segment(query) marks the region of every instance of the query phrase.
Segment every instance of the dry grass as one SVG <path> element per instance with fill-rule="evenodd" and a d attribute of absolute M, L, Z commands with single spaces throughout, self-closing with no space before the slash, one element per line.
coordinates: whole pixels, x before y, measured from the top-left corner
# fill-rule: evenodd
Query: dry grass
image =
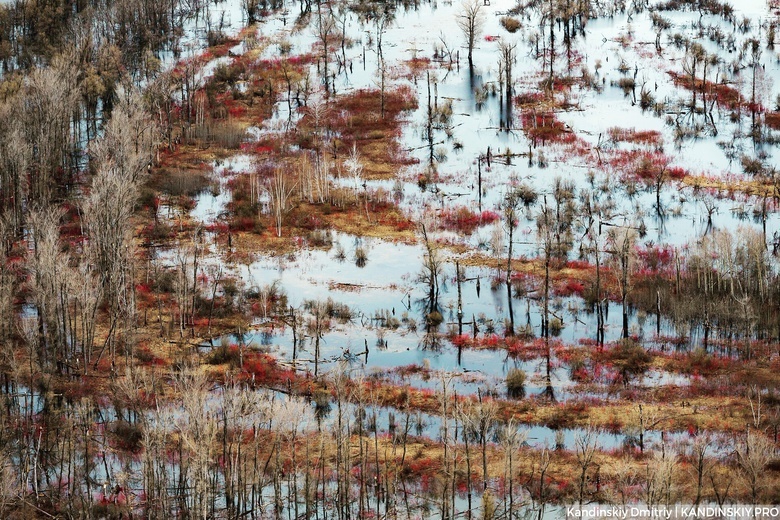
<path fill-rule="evenodd" d="M 341 150 L 346 154 L 355 145 L 359 152 L 364 166 L 363 175 L 369 179 L 381 178 L 386 179 L 397 173 L 398 167 L 409 163 L 409 158 L 405 157 L 398 142 L 404 113 L 417 107 L 416 97 L 408 87 L 385 90 L 383 113 L 382 94 L 376 90 L 360 90 L 352 92 L 337 99 L 334 108 L 334 113 L 342 114 L 331 122 L 341 137 Z M 305 118 L 303 124 L 308 124 Z"/>
<path fill-rule="evenodd" d="M 366 236 L 379 238 L 411 244 L 416 243 L 417 238 L 414 228 L 410 226 L 408 219 L 396 208 L 391 207 L 377 212 L 371 212 L 367 215 L 365 211 L 356 210 L 347 212 L 340 212 L 329 215 L 326 220 L 334 230 L 358 236 Z"/>
<path fill-rule="evenodd" d="M 735 193 L 742 193 L 747 195 L 763 197 L 764 196 L 773 196 L 775 192 L 774 186 L 759 179 L 742 179 L 709 177 L 702 175 L 688 175 L 681 181 L 691 187 L 697 189 L 704 189 L 717 192 L 725 196 L 729 196 Z"/>

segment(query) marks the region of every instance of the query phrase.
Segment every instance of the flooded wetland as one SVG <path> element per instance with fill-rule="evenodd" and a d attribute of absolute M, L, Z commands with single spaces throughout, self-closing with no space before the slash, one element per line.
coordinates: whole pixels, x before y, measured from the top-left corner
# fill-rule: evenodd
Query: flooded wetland
<path fill-rule="evenodd" d="M 775 0 L 518 0 L 413 1 L 167 0 L 155 6 L 140 2 L 0 0 L 0 266 L 0 516 L 11 518 L 481 518 L 558 518 L 569 505 L 771 504 L 780 502 L 780 171 L 780 55 L 775 48 L 780 6 Z"/>

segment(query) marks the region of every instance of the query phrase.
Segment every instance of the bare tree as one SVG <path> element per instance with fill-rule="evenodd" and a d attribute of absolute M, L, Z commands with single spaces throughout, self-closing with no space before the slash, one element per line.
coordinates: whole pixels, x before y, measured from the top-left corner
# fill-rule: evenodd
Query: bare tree
<path fill-rule="evenodd" d="M 213 517 L 214 500 L 217 489 L 210 470 L 216 457 L 216 441 L 220 429 L 215 417 L 205 405 L 210 386 L 205 373 L 195 368 L 187 368 L 173 375 L 174 386 L 182 397 L 183 412 L 174 423 L 179 436 L 180 449 L 184 456 L 180 463 L 180 485 L 192 489 L 180 489 L 180 496 L 184 498 L 184 505 L 190 515 L 203 519 Z"/>
<path fill-rule="evenodd" d="M 17 468 L 10 457 L 4 451 L 0 453 L 0 515 L 5 515 L 12 504 L 20 495 L 21 489 Z"/>
<path fill-rule="evenodd" d="M 545 340 L 546 356 L 546 396 L 554 400 L 554 395 L 551 380 L 550 317 L 551 269 L 556 263 L 565 262 L 569 252 L 573 246 L 572 227 L 576 211 L 575 198 L 576 191 L 573 182 L 556 178 L 553 187 L 553 198 L 554 206 L 549 204 L 547 195 L 543 195 L 543 203 L 536 218 L 537 235 L 544 263 L 544 275 L 542 296 L 543 300 L 542 335 Z"/>
<path fill-rule="evenodd" d="M 622 310 L 622 336 L 624 339 L 629 337 L 628 316 L 629 312 L 628 305 L 628 296 L 632 289 L 633 285 L 631 279 L 631 275 L 635 267 L 636 259 L 636 253 L 634 249 L 638 236 L 634 228 L 627 226 L 621 226 L 619 227 L 613 227 L 608 234 L 608 239 L 611 246 L 611 256 L 612 264 L 615 268 L 616 276 L 620 291 Z"/>
<path fill-rule="evenodd" d="M 524 184 L 520 184 L 509 191 L 503 199 L 501 207 L 503 211 L 504 221 L 507 234 L 507 243 L 508 247 L 505 277 L 509 315 L 509 326 L 507 330 L 508 335 L 513 335 L 515 331 L 514 322 L 514 315 L 512 301 L 512 261 L 514 241 L 514 231 L 518 224 L 519 217 L 521 216 L 520 210 L 521 206 L 528 210 L 532 204 L 536 203 L 537 193 L 530 185 Z M 495 250 L 499 249 L 498 244 L 496 244 Z"/>
<path fill-rule="evenodd" d="M 575 452 L 580 469 L 579 488 L 579 495 L 578 502 L 581 507 L 584 501 L 586 491 L 587 479 L 587 471 L 592 464 L 596 452 L 598 448 L 598 441 L 596 431 L 592 428 L 587 428 L 583 433 L 578 433 L 575 437 Z"/>
<path fill-rule="evenodd" d="M 159 406 L 141 416 L 143 425 L 141 443 L 143 450 L 143 477 L 142 481 L 147 503 L 145 513 L 150 519 L 159 520 L 170 517 L 173 513 L 174 507 L 171 490 L 175 489 L 176 483 L 175 471 L 166 463 L 169 445 L 168 441 L 174 430 L 174 417 L 180 412 L 168 406 Z"/>
<path fill-rule="evenodd" d="M 178 311 L 179 338 L 183 338 L 186 327 L 193 322 L 194 314 L 194 303 L 197 296 L 197 279 L 198 263 L 200 256 L 200 247 L 196 240 L 185 242 L 178 242 L 175 249 L 175 271 L 174 290 Z"/>
<path fill-rule="evenodd" d="M 549 493 L 551 484 L 550 484 L 548 476 L 552 459 L 551 453 L 548 447 L 544 446 L 538 452 L 538 457 L 532 464 L 532 468 L 526 486 L 533 501 L 534 508 L 537 513 L 537 520 L 543 520 L 546 505 L 550 499 Z"/>
<path fill-rule="evenodd" d="M 0 272 L 0 343 L 6 344 L 7 339 L 11 336 L 14 331 L 15 320 L 14 318 L 15 276 L 11 269 L 3 268 Z M 4 245 L 10 238 L 13 232 L 13 225 L 9 223 L 9 219 L 0 218 L 0 265 L 7 266 L 8 255 Z"/>
<path fill-rule="evenodd" d="M 756 504 L 760 503 L 762 493 L 768 484 L 765 478 L 766 467 L 774 457 L 776 450 L 772 441 L 760 432 L 754 431 L 748 431 L 746 437 L 738 446 L 736 452 L 737 460 L 742 476 L 750 491 L 752 503 Z"/>
<path fill-rule="evenodd" d="M 126 333 L 130 331 L 135 318 L 135 304 L 132 277 L 132 217 L 139 194 L 139 188 L 151 164 L 157 131 L 155 125 L 147 115 L 139 92 L 129 88 L 120 93 L 120 98 L 106 127 L 102 138 L 94 143 L 91 152 L 96 171 L 89 194 L 81 204 L 88 235 L 88 254 L 96 272 L 100 273 L 102 284 L 106 289 L 104 294 L 108 301 L 110 310 L 110 324 L 107 343 L 110 347 L 113 359 L 117 326 L 124 325 Z M 124 340 L 128 342 L 127 333 Z"/>
<path fill-rule="evenodd" d="M 247 24 L 251 25 L 258 21 L 258 15 L 261 9 L 261 6 L 265 3 L 260 0 L 241 0 L 241 6 L 243 14 L 245 14 L 247 19 Z"/>
<path fill-rule="evenodd" d="M 612 487 L 612 493 L 617 496 L 613 498 L 614 502 L 619 503 L 625 507 L 630 502 L 636 498 L 630 494 L 630 490 L 634 489 L 640 480 L 640 477 L 637 472 L 635 461 L 628 456 L 624 456 L 611 463 L 610 470 L 614 477 L 614 484 Z"/>
<path fill-rule="evenodd" d="M 457 23 L 466 38 L 468 53 L 469 69 L 473 71 L 473 50 L 484 26 L 484 15 L 482 11 L 482 4 L 481 0 L 464 0 L 457 18 Z"/>
<path fill-rule="evenodd" d="M 644 499 L 646 504 L 650 507 L 654 505 L 663 504 L 668 506 L 673 501 L 674 479 L 677 461 L 676 457 L 663 451 L 654 451 L 647 462 L 644 486 L 645 495 Z"/>
<path fill-rule="evenodd" d="M 659 218 L 663 217 L 664 213 L 661 203 L 661 193 L 664 187 L 671 179 L 670 164 L 670 159 L 664 155 L 659 158 L 655 157 L 643 159 L 638 168 L 638 174 L 645 179 L 648 186 L 655 191 L 656 199 L 656 213 Z"/>
<path fill-rule="evenodd" d="M 507 518 L 514 518 L 515 502 L 515 470 L 514 463 L 517 453 L 527 440 L 528 432 L 524 430 L 520 430 L 517 423 L 511 418 L 508 422 L 501 427 L 499 438 L 505 459 L 504 464 L 505 473 L 503 477 L 507 483 L 507 490 L 505 496 L 505 511 L 504 516 Z"/>
<path fill-rule="evenodd" d="M 32 151 L 30 163 L 31 170 L 30 181 L 30 198 L 45 207 L 51 200 L 57 185 L 56 172 L 61 168 L 68 172 L 68 156 L 72 143 L 70 125 L 71 119 L 78 101 L 77 74 L 67 57 L 61 57 L 50 67 L 37 69 L 30 77 L 25 96 L 24 107 L 25 139 L 31 145 Z"/>
<path fill-rule="evenodd" d="M 356 200 L 361 189 L 364 185 L 364 181 L 362 175 L 364 167 L 358 150 L 356 144 L 354 142 L 349 156 L 344 162 L 344 167 L 348 176 L 352 178 L 354 192 L 355 190 Z"/>
<path fill-rule="evenodd" d="M 441 254 L 436 243 L 429 236 L 424 222 L 420 228 L 426 250 L 423 260 L 423 269 L 419 276 L 419 280 L 428 286 L 428 292 L 426 300 L 427 306 L 427 317 L 426 319 L 429 330 L 433 325 L 438 325 L 441 321 L 438 309 L 439 287 L 439 276 L 441 275 L 442 265 Z"/>
<path fill-rule="evenodd" d="M 517 42 L 503 40 L 499 42 L 500 62 L 500 69 L 503 75 L 505 83 L 504 91 L 505 97 L 504 105 L 505 115 L 505 128 L 507 132 L 512 129 L 512 103 L 513 87 L 512 70 L 513 64 L 516 58 L 516 52 Z"/>
<path fill-rule="evenodd" d="M 701 502 L 705 480 L 710 474 L 714 465 L 714 460 L 710 457 L 708 452 L 712 449 L 712 438 L 709 433 L 705 432 L 697 435 L 693 442 L 688 448 L 688 455 L 691 465 L 691 469 L 696 480 L 696 496 L 693 504 L 697 505 Z"/>
<path fill-rule="evenodd" d="M 306 332 L 311 338 L 314 345 L 314 375 L 316 378 L 319 374 L 320 344 L 325 332 L 329 329 L 327 302 L 318 300 L 304 302 L 304 306 L 310 311 L 311 316 L 306 322 Z"/>
<path fill-rule="evenodd" d="M 281 237 L 282 226 L 284 217 L 290 209 L 290 199 L 295 190 L 296 183 L 290 183 L 285 172 L 280 168 L 276 168 L 267 188 L 270 200 L 270 204 L 276 227 L 277 236 Z"/>
<path fill-rule="evenodd" d="M 313 422 L 311 408 L 303 397 L 293 396 L 283 401 L 273 411 L 276 427 L 276 433 L 280 440 L 288 441 L 288 449 L 277 450 L 277 453 L 283 451 L 291 454 L 291 469 L 290 474 L 292 482 L 288 483 L 288 487 L 291 491 L 291 498 L 286 502 L 293 502 L 292 506 L 296 519 L 298 515 L 298 474 L 300 470 L 300 463 L 307 463 L 298 459 L 296 452 L 298 451 L 296 445 L 299 435 L 304 432 Z"/>
<path fill-rule="evenodd" d="M 37 343 L 40 350 L 39 355 L 44 366 L 54 362 L 61 373 L 65 354 L 64 349 L 67 335 L 64 327 L 62 301 L 60 297 L 61 283 L 67 263 L 63 261 L 59 236 L 59 221 L 62 213 L 55 208 L 50 208 L 32 212 L 29 217 L 29 224 L 32 230 L 33 246 L 33 254 L 31 265 L 33 273 L 34 300 L 38 313 Z"/>
<path fill-rule="evenodd" d="M 19 115 L 18 103 L 8 102 L 0 105 L 0 215 L 5 216 L 10 224 L 11 230 L 16 235 L 21 235 L 24 223 L 23 205 L 28 196 L 28 184 L 25 177 L 32 158 L 32 147 L 25 140 L 23 120 Z"/>
<path fill-rule="evenodd" d="M 480 394 L 478 401 L 473 403 L 466 416 L 471 434 L 480 444 L 482 454 L 482 477 L 483 489 L 487 489 L 490 478 L 488 471 L 488 466 L 487 447 L 498 412 L 498 407 L 496 402 L 491 399 L 486 398 Z"/>
<path fill-rule="evenodd" d="M 326 97 L 331 93 L 335 93 L 335 73 L 332 80 L 329 75 L 330 47 L 337 31 L 337 21 L 329 10 L 324 11 L 322 5 L 318 3 L 317 17 L 314 30 L 317 37 L 322 48 L 322 67 L 321 75 L 325 90 Z M 318 70 L 319 68 L 319 60 L 318 62 Z"/>
<path fill-rule="evenodd" d="M 691 107 L 694 111 L 696 108 L 696 93 L 698 90 L 696 83 L 696 75 L 699 65 L 706 62 L 707 53 L 703 46 L 698 42 L 694 42 L 688 46 L 687 51 L 683 59 L 682 64 L 683 71 L 689 76 L 690 86 L 693 95 Z"/>

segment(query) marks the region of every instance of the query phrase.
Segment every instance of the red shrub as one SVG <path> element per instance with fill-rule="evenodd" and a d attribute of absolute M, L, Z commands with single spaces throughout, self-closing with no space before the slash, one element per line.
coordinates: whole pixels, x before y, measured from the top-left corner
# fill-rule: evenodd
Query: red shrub
<path fill-rule="evenodd" d="M 680 180 L 691 174 L 684 168 L 677 166 L 667 168 L 667 173 L 669 177 L 673 179 Z"/>
<path fill-rule="evenodd" d="M 523 129 L 527 136 L 534 141 L 551 142 L 571 143 L 576 140 L 576 136 L 568 127 L 558 120 L 554 112 L 550 111 L 524 110 L 521 117 Z"/>
<path fill-rule="evenodd" d="M 441 214 L 441 227 L 448 230 L 457 231 L 467 234 L 471 233 L 478 227 L 497 221 L 501 217 L 495 212 L 486 210 L 481 213 L 475 213 L 465 206 L 461 206 L 456 208 L 444 210 Z"/>
<path fill-rule="evenodd" d="M 766 125 L 775 130 L 780 130 L 780 112 L 771 112 L 765 114 L 765 121 Z"/>
<path fill-rule="evenodd" d="M 582 260 L 572 260 L 566 262 L 566 267 L 572 269 L 584 270 L 593 268 L 589 262 Z"/>
<path fill-rule="evenodd" d="M 584 293 L 585 287 L 583 283 L 577 280 L 567 280 L 562 283 L 557 284 L 554 288 L 555 294 L 561 296 L 566 297 L 576 295 L 581 297 Z"/>
<path fill-rule="evenodd" d="M 614 127 L 608 129 L 608 134 L 613 141 L 620 142 L 624 142 L 657 146 L 662 144 L 662 136 L 660 132 L 652 130 L 648 131 L 638 131 L 635 129 L 629 129 Z"/>

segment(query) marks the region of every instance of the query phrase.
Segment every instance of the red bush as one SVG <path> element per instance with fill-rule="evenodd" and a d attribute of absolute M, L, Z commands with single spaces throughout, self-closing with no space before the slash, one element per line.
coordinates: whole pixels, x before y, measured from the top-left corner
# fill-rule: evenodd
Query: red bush
<path fill-rule="evenodd" d="M 470 234 L 478 227 L 497 221 L 500 217 L 496 212 L 486 210 L 481 213 L 475 213 L 465 206 L 461 206 L 456 208 L 444 210 L 441 214 L 441 227 L 448 230 L 461 232 L 466 234 Z"/>
<path fill-rule="evenodd" d="M 576 136 L 568 127 L 558 120 L 554 112 L 550 111 L 524 110 L 521 117 L 523 129 L 527 136 L 534 141 L 551 142 L 571 143 L 576 140 Z"/>
<path fill-rule="evenodd" d="M 566 280 L 564 283 L 558 284 L 554 287 L 554 291 L 557 295 L 566 297 L 576 295 L 581 297 L 584 293 L 585 287 L 583 283 L 577 280 Z"/>
<path fill-rule="evenodd" d="M 638 131 L 634 128 L 629 129 L 614 127 L 608 129 L 608 134 L 613 141 L 620 142 L 624 142 L 657 146 L 662 144 L 662 136 L 660 132 L 652 130 L 646 131 Z"/>
<path fill-rule="evenodd" d="M 249 352 L 244 355 L 243 362 L 243 368 L 241 374 L 242 378 L 251 381 L 254 385 L 269 386 L 292 383 L 297 379 L 294 370 L 279 367 L 276 360 L 273 356 L 267 354 L 254 352 Z"/>

